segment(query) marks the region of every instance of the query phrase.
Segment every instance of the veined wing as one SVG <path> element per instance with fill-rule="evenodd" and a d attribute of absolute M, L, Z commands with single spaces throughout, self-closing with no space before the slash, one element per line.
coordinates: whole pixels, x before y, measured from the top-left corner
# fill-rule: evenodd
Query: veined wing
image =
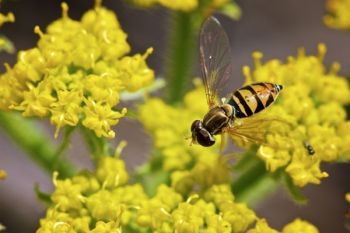
<path fill-rule="evenodd" d="M 199 41 L 200 63 L 201 61 L 202 76 L 205 88 L 207 102 L 210 108 L 218 104 L 218 99 L 227 95 L 222 95 L 218 92 L 222 92 L 226 82 L 232 74 L 232 68 L 231 61 L 232 57 L 231 50 L 228 38 L 226 33 L 222 27 L 220 23 L 215 17 L 211 16 L 205 20 L 201 28 Z"/>
<path fill-rule="evenodd" d="M 274 126 L 293 128 L 292 124 L 282 119 L 276 118 L 260 118 L 255 116 L 247 118 L 237 120 L 241 123 L 234 123 L 231 127 L 227 127 L 224 131 L 230 135 L 234 142 L 242 143 L 244 145 L 254 144 L 265 145 L 267 144 L 266 137 L 267 132 L 271 124 L 279 124 Z"/>

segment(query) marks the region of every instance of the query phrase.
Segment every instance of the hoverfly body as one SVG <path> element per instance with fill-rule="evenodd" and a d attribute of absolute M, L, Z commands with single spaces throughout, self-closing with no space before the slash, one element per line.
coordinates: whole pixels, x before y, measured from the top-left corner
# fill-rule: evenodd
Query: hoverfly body
<path fill-rule="evenodd" d="M 263 119 L 253 121 L 249 124 L 234 125 L 233 123 L 239 120 L 249 118 L 255 114 L 260 112 L 274 103 L 283 87 L 282 85 L 265 82 L 254 83 L 240 88 L 227 96 L 226 100 L 222 101 L 224 103 L 219 103 L 218 98 L 218 92 L 225 84 L 225 83 L 232 74 L 231 67 L 231 51 L 227 35 L 219 22 L 215 17 L 211 16 L 205 20 L 202 25 L 199 37 L 199 49 L 203 83 L 205 88 L 206 99 L 209 107 L 208 113 L 204 116 L 203 120 L 196 120 L 191 124 L 192 142 L 207 147 L 212 146 L 215 142 L 214 135 L 228 133 L 233 137 L 235 136 L 247 142 L 259 143 L 263 141 L 263 134 L 258 135 L 262 123 L 268 121 Z"/>

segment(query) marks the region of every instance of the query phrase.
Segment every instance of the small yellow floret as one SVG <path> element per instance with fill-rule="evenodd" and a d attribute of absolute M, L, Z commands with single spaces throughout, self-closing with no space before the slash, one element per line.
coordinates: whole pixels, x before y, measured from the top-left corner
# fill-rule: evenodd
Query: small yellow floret
<path fill-rule="evenodd" d="M 328 13 L 328 14 L 324 16 L 324 23 L 329 27 L 337 29 L 348 30 L 350 29 L 350 1 L 348 0 L 327 0 L 326 2 L 326 6 Z"/>
<path fill-rule="evenodd" d="M 1 169 L 0 170 L 0 180 L 6 179 L 7 175 L 6 171 Z"/>
<path fill-rule="evenodd" d="M 259 219 L 256 224 L 254 228 L 254 229 L 249 230 L 247 233 L 279 233 L 278 231 L 271 228 L 269 226 L 265 219 Z"/>
<path fill-rule="evenodd" d="M 283 228 L 282 233 L 294 233 L 298 232 L 309 233 L 317 233 L 319 232 L 317 228 L 308 222 L 303 220 L 297 219 L 295 219 L 295 220 L 287 225 Z"/>

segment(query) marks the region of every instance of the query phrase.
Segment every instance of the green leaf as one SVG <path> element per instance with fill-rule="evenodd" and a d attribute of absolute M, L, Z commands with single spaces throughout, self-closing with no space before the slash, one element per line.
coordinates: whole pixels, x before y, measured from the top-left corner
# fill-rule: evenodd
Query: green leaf
<path fill-rule="evenodd" d="M 288 174 L 284 173 L 283 174 L 283 179 L 288 192 L 289 193 L 293 200 L 299 204 L 306 204 L 307 200 L 305 196 L 302 194 L 300 189 L 296 186 L 294 184 L 291 178 Z"/>
<path fill-rule="evenodd" d="M 40 190 L 39 184 L 35 184 L 34 189 L 34 193 L 35 193 L 37 198 L 44 203 L 48 205 L 52 204 L 51 197 L 49 193 L 46 193 Z"/>

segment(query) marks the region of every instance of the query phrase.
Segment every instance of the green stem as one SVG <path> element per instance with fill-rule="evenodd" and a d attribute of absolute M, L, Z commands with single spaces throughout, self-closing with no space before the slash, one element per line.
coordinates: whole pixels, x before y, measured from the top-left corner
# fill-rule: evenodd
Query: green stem
<path fill-rule="evenodd" d="M 165 171 L 162 169 L 163 157 L 161 156 L 159 151 L 155 150 L 151 153 L 151 160 L 141 166 L 137 167 L 134 171 L 133 173 L 133 177 L 137 183 L 142 183 L 146 193 L 150 196 L 154 196 L 156 193 L 158 187 L 162 184 L 169 184 L 170 180 L 170 176 L 169 172 Z"/>
<path fill-rule="evenodd" d="M 55 160 L 55 161 L 59 160 L 61 156 L 65 150 L 69 145 L 70 143 L 70 139 L 71 135 L 75 128 L 76 127 L 66 126 L 65 129 L 64 135 L 61 143 L 57 149 L 54 156 Z"/>
<path fill-rule="evenodd" d="M 40 127 L 32 121 L 24 118 L 17 114 L 6 112 L 0 112 L 0 125 L 4 130 L 15 142 L 22 150 L 26 152 L 28 156 L 42 168 L 49 173 L 52 174 L 53 171 L 58 171 L 61 178 L 66 177 L 72 176 L 74 173 L 74 167 L 71 162 L 67 161 L 62 158 L 56 159 L 56 148 L 54 144 L 48 139 L 40 129 Z"/>
<path fill-rule="evenodd" d="M 107 140 L 105 138 L 101 137 L 102 138 L 97 137 L 95 133 L 92 131 L 84 127 L 80 127 L 81 132 L 86 143 L 94 160 L 94 161 L 101 156 L 112 155 L 111 146 Z"/>
<path fill-rule="evenodd" d="M 279 183 L 278 181 L 281 175 L 279 171 L 274 173 L 270 173 L 269 171 L 266 171 L 265 164 L 259 159 L 256 156 L 255 150 L 249 150 L 238 163 L 236 167 L 238 175 L 231 185 L 232 190 L 235 195 L 237 201 L 243 201 L 248 203 L 252 206 L 255 205 L 269 194 L 273 192 L 277 187 Z"/>
<path fill-rule="evenodd" d="M 190 83 L 192 76 L 193 67 L 195 59 L 194 52 L 197 51 L 196 41 L 197 41 L 198 24 L 194 22 L 196 18 L 192 14 L 181 12 L 173 12 L 172 14 L 170 29 L 170 38 L 168 48 L 166 64 L 165 75 L 167 82 L 167 87 L 168 101 L 173 104 L 181 101 Z"/>

